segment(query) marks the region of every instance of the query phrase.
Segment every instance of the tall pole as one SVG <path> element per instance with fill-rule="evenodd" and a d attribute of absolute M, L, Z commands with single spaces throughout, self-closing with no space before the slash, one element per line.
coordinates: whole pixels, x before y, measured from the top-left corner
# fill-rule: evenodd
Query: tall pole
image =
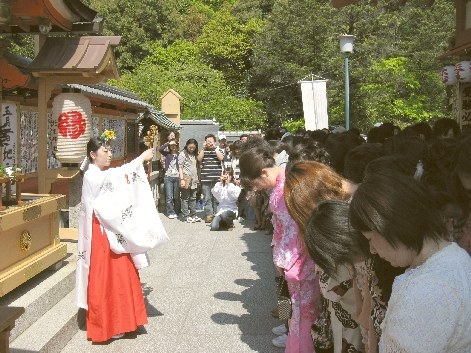
<path fill-rule="evenodd" d="M 350 127 L 349 100 L 349 56 L 353 51 L 353 43 L 354 35 L 344 34 L 339 36 L 340 42 L 340 51 L 344 54 L 345 62 L 345 127 L 348 131 Z"/>
<path fill-rule="evenodd" d="M 350 121 L 349 102 L 349 60 L 347 52 L 344 56 L 345 56 L 345 126 L 346 130 L 349 130 Z"/>

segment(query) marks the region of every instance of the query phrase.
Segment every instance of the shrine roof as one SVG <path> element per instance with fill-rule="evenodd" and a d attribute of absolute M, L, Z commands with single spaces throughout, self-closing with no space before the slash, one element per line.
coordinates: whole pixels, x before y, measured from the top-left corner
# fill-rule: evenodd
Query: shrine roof
<path fill-rule="evenodd" d="M 167 129 L 176 131 L 181 129 L 181 127 L 170 120 L 167 117 L 163 112 L 156 110 L 153 106 L 149 107 L 145 113 L 141 114 L 141 115 L 137 120 L 139 121 L 145 118 L 148 118 L 155 122 L 158 125 L 163 127 Z"/>
<path fill-rule="evenodd" d="M 10 0 L 3 4 L 2 20 L 0 23 L 0 33 L 25 34 L 31 34 L 74 33 L 93 33 L 98 34 L 102 32 L 103 26 L 103 18 L 97 16 L 97 12 L 80 1 L 82 0 L 64 0 L 60 1 L 54 0 Z"/>
<path fill-rule="evenodd" d="M 107 78 L 119 78 L 112 48 L 119 44 L 121 37 L 117 36 L 83 36 L 81 37 L 48 37 L 38 54 L 30 64 L 29 67 L 34 76 L 78 75 L 83 76 L 103 75 Z"/>
<path fill-rule="evenodd" d="M 61 85 L 61 88 L 66 88 L 77 89 L 83 92 L 88 96 L 92 96 L 102 98 L 106 98 L 107 100 L 120 102 L 135 106 L 144 109 L 151 108 L 151 105 L 143 101 L 135 94 L 131 92 L 115 87 L 105 84 L 100 83 L 100 84 L 89 85 L 73 84 L 65 84 Z"/>
<path fill-rule="evenodd" d="M 31 62 L 32 62 L 32 59 L 8 52 L 2 52 L 4 53 L 2 55 L 6 58 L 9 63 L 15 66 L 25 74 L 29 74 L 30 73 L 30 69 L 28 67 Z"/>

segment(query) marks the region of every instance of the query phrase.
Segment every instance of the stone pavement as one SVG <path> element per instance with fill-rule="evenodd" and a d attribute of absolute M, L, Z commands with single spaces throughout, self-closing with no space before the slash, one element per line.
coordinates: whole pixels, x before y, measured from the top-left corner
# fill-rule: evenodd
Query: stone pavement
<path fill-rule="evenodd" d="M 147 352 L 176 353 L 242 353 L 247 352 L 280 353 L 285 349 L 273 347 L 271 341 L 274 336 L 270 329 L 283 323 L 273 318 L 269 313 L 276 303 L 275 284 L 275 272 L 272 262 L 270 244 L 271 236 L 262 231 L 252 231 L 248 221 L 236 222 L 234 230 L 210 232 L 209 225 L 203 222 L 190 224 L 160 215 L 170 237 L 170 242 L 148 253 L 152 264 L 139 272 L 147 303 L 149 323 L 137 333 L 129 334 L 118 340 L 113 340 L 105 344 L 93 344 L 86 339 L 86 332 L 81 330 L 75 335 L 63 349 L 61 353 L 98 352 L 110 352 L 143 353 Z"/>

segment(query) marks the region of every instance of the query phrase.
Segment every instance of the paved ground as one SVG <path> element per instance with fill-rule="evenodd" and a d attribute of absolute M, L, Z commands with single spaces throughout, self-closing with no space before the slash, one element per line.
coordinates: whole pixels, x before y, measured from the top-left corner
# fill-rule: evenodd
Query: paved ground
<path fill-rule="evenodd" d="M 107 344 L 93 344 L 86 339 L 86 332 L 80 330 L 61 352 L 66 353 L 91 352 L 116 352 L 139 353 L 150 352 L 173 353 L 242 353 L 247 352 L 280 353 L 285 350 L 273 346 L 271 340 L 275 337 L 271 332 L 272 327 L 280 325 L 280 321 L 271 317 L 270 311 L 276 304 L 274 285 L 275 271 L 272 264 L 270 245 L 271 236 L 262 231 L 250 230 L 251 222 L 236 222 L 236 227 L 231 231 L 209 232 L 209 226 L 203 222 L 190 224 L 168 219 L 161 213 L 161 217 L 171 240 L 165 245 L 150 252 L 151 266 L 140 272 L 147 303 L 149 322 L 139 334 L 127 335 L 123 339 L 111 341 Z"/>

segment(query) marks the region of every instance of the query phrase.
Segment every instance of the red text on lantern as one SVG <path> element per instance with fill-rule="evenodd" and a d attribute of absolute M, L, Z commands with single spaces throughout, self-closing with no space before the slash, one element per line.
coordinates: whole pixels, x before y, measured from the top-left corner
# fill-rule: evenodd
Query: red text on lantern
<path fill-rule="evenodd" d="M 65 138 L 77 139 L 84 134 L 86 127 L 86 121 L 83 116 L 81 112 L 77 111 L 67 111 L 59 115 L 58 124 L 58 130 L 59 134 Z"/>

